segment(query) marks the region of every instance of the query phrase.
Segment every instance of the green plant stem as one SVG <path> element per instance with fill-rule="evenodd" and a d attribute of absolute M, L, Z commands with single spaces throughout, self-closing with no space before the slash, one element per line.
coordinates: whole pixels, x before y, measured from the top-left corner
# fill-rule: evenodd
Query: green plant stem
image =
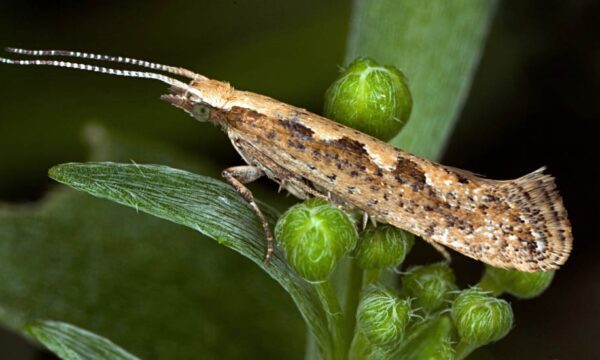
<path fill-rule="evenodd" d="M 361 360 L 368 359 L 371 352 L 371 346 L 366 338 L 361 331 L 356 331 L 353 338 L 350 349 L 349 360 Z"/>
<path fill-rule="evenodd" d="M 345 301 L 345 318 L 347 330 L 346 329 L 346 334 L 350 336 L 354 333 L 356 325 L 356 313 L 358 306 L 361 291 L 363 283 L 363 272 L 355 260 L 352 260 L 350 266 L 350 271 Z"/>
<path fill-rule="evenodd" d="M 316 340 L 313 334 L 310 330 L 307 331 L 306 340 L 306 350 L 304 356 L 304 360 L 318 360 L 322 358 L 323 357 L 321 353 Z"/>
<path fill-rule="evenodd" d="M 346 334 L 345 320 L 342 311 L 338 297 L 330 281 L 327 281 L 315 284 L 315 288 L 327 316 L 331 337 L 332 357 L 334 359 L 346 359 L 349 345 L 348 340 L 350 335 Z"/>
<path fill-rule="evenodd" d="M 405 340 L 394 356 L 396 358 L 407 360 L 437 359 L 442 358 L 454 358 L 450 356 L 440 358 L 440 355 L 449 355 L 452 350 L 451 342 L 454 330 L 452 322 L 449 316 L 437 314 L 422 322 L 415 323 L 407 330 Z"/>
<path fill-rule="evenodd" d="M 479 347 L 478 345 L 466 343 L 462 339 L 458 344 L 455 349 L 455 360 L 460 360 L 464 359 L 473 352 L 473 351 Z"/>
<path fill-rule="evenodd" d="M 364 271 L 363 282 L 363 287 L 366 287 L 367 285 L 375 283 L 379 281 L 382 273 L 381 269 L 369 269 Z"/>

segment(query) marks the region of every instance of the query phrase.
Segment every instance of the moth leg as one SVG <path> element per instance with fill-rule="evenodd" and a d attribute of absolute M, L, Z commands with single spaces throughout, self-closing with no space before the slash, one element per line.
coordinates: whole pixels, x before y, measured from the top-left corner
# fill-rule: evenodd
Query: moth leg
<path fill-rule="evenodd" d="M 249 204 L 253 209 L 255 213 L 258 217 L 262 225 L 266 237 L 267 249 L 264 260 L 264 265 L 268 264 L 274 250 L 273 236 L 266 218 L 256 203 L 252 193 L 244 184 L 252 182 L 264 175 L 263 171 L 258 167 L 246 165 L 247 166 L 237 166 L 228 168 L 222 171 L 222 176 Z"/>
<path fill-rule="evenodd" d="M 377 225 L 378 223 L 376 218 L 374 217 L 370 217 L 371 225 L 372 223 L 373 227 L 377 227 Z"/>
<path fill-rule="evenodd" d="M 285 189 L 285 179 L 281 181 L 278 188 L 278 193 L 281 193 L 282 190 Z"/>
<path fill-rule="evenodd" d="M 378 222 L 377 221 L 376 217 L 372 216 L 370 216 L 365 210 L 362 215 L 361 226 L 362 226 L 362 230 L 365 230 L 370 222 L 373 227 L 377 227 Z"/>
<path fill-rule="evenodd" d="M 369 216 L 367 212 L 363 212 L 362 223 L 362 230 L 365 230 L 367 226 L 369 220 Z"/>
<path fill-rule="evenodd" d="M 445 247 L 433 241 L 427 239 L 423 239 L 428 243 L 439 253 L 443 256 L 446 261 L 446 262 L 450 263 L 451 261 L 451 257 L 449 253 Z"/>
<path fill-rule="evenodd" d="M 298 197 L 303 198 L 307 198 L 306 194 L 307 195 L 311 195 L 315 197 L 323 199 L 330 202 L 330 198 L 324 195 L 320 192 L 309 186 L 300 179 L 293 177 L 289 176 L 284 178 L 283 176 L 280 184 L 280 188 L 286 188 L 286 185 L 292 186 L 303 194 L 297 194 Z M 291 189 L 286 189 L 292 193 Z M 306 196 L 299 196 L 304 195 Z"/>

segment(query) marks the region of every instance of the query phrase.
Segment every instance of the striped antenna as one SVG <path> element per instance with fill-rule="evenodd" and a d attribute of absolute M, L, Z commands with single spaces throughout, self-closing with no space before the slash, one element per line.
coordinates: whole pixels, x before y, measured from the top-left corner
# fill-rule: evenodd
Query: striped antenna
<path fill-rule="evenodd" d="M 57 50 L 31 50 L 18 48 L 6 47 L 5 51 L 12 53 L 30 56 L 56 56 L 80 58 L 94 60 L 120 63 L 124 63 L 170 73 L 176 75 L 183 76 L 192 79 L 204 78 L 204 77 L 189 70 L 183 68 L 165 65 L 132 58 L 117 56 L 113 56 L 75 51 Z"/>
<path fill-rule="evenodd" d="M 160 81 L 195 95 L 202 99 L 204 97 L 200 90 L 189 85 L 183 82 L 158 73 L 137 71 L 124 70 L 71 62 L 60 61 L 56 60 L 14 60 L 0 57 L 0 63 L 16 65 L 27 65 L 50 66 L 75 69 L 106 74 L 126 77 L 152 79 Z"/>

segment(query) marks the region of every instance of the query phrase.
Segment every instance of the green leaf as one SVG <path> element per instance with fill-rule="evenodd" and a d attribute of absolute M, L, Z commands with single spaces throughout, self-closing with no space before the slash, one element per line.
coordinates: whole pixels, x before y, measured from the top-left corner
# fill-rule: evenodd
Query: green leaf
<path fill-rule="evenodd" d="M 62 359 L 67 360 L 80 360 L 84 359 L 95 360 L 134 360 L 138 358 L 127 352 L 109 340 L 88 331 L 66 323 L 51 321 L 38 321 L 25 325 L 24 330 L 34 338 L 39 341 L 47 348 Z"/>
<path fill-rule="evenodd" d="M 406 74 L 413 97 L 413 110 L 411 118 L 401 132 L 392 142 L 396 146 L 426 158 L 439 159 L 461 109 L 479 60 L 495 7 L 495 0 L 474 0 L 458 1 L 436 0 L 425 1 L 417 0 L 355 0 L 350 36 L 345 63 L 349 63 L 359 56 L 368 56 L 383 64 L 395 65 Z"/>
<path fill-rule="evenodd" d="M 60 186 L 56 186 L 41 201 L 25 205 L 0 205 L 0 324 L 19 332 L 25 323 L 38 319 L 51 319 L 78 325 L 108 338 L 144 359 L 195 358 L 199 356 L 224 359 L 261 356 L 277 358 L 285 354 L 301 354 L 305 336 L 304 325 L 287 293 L 251 262 L 193 230 Z M 97 126 L 86 127 L 86 139 L 94 146 L 89 158 L 162 163 L 208 174 L 218 174 L 217 170 L 165 145 L 127 135 L 115 134 Z M 240 334 L 241 327 L 251 329 Z"/>
<path fill-rule="evenodd" d="M 105 198 L 167 220 L 190 227 L 249 258 L 276 280 L 292 297 L 304 318 L 323 348 L 329 348 L 324 344 L 329 335 L 324 315 L 314 288 L 295 273 L 288 265 L 280 251 L 276 250 L 269 264 L 264 265 L 265 243 L 263 230 L 251 207 L 229 185 L 211 178 L 159 165 L 120 164 L 107 162 L 97 163 L 72 163 L 59 165 L 52 168 L 49 173 L 53 179 L 98 197 Z M 274 211 L 269 210 L 271 221 L 276 218 Z"/>

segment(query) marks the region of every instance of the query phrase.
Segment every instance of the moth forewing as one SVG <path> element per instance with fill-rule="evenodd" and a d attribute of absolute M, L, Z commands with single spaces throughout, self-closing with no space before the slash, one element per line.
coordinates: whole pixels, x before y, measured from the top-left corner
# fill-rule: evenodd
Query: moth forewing
<path fill-rule="evenodd" d="M 556 269 L 567 260 L 572 246 L 572 234 L 567 214 L 553 179 L 539 170 L 515 180 L 503 181 L 484 179 L 466 171 L 447 167 L 410 154 L 379 140 L 315 114 L 262 95 L 236 90 L 227 83 L 209 79 L 185 69 L 133 59 L 68 51 L 7 49 L 11 52 L 34 56 L 68 56 L 136 65 L 193 79 L 189 84 L 158 73 L 122 70 L 54 60 L 15 60 L 0 58 L 0 62 L 21 65 L 43 65 L 72 68 L 114 75 L 154 79 L 170 84 L 172 89 L 162 99 L 186 111 L 200 121 L 209 121 L 223 128 L 248 166 L 226 169 L 222 175 L 250 204 L 262 222 L 268 243 L 266 261 L 272 252 L 272 238 L 270 229 L 251 193 L 243 184 L 265 174 L 298 198 L 321 197 L 347 209 L 360 210 L 372 218 L 412 232 L 433 244 L 441 244 L 468 256 L 494 266 L 525 271 L 544 271 Z"/>
<path fill-rule="evenodd" d="M 334 122 L 313 113 L 258 95 L 246 92 L 231 93 L 227 108 L 209 108 L 209 117 L 226 128 L 234 146 L 246 162 L 262 169 L 266 175 L 300 198 L 317 195 L 348 209 L 356 209 L 364 212 L 374 219 L 412 232 L 430 242 L 444 245 L 466 255 L 494 266 L 529 271 L 542 271 L 555 269 L 566 261 L 571 247 L 571 234 L 568 219 L 552 178 L 539 171 L 514 181 L 500 181 L 481 178 L 469 172 L 448 167 L 417 157 L 367 135 Z"/>

